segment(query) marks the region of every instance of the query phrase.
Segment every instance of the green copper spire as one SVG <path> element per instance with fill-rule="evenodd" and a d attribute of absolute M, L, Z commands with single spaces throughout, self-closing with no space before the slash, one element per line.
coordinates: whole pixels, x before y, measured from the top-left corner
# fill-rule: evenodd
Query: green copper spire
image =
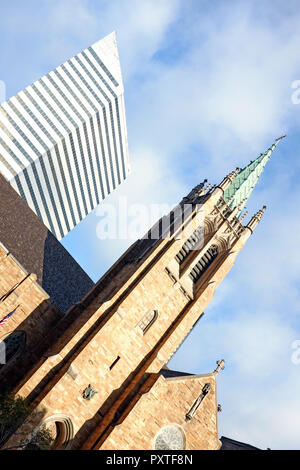
<path fill-rule="evenodd" d="M 254 188 L 258 182 L 260 174 L 263 172 L 266 164 L 270 158 L 273 151 L 281 139 L 285 137 L 285 134 L 275 140 L 274 144 L 264 153 L 260 155 L 257 159 L 253 161 L 247 166 L 239 171 L 231 184 L 224 192 L 223 198 L 226 202 L 230 201 L 228 205 L 233 209 L 240 205 L 238 215 L 239 216 L 244 208 Z"/>

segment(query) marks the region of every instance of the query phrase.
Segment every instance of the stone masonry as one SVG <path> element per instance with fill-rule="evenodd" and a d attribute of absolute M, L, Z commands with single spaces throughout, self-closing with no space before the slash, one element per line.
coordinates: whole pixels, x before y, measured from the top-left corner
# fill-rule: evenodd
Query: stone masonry
<path fill-rule="evenodd" d="M 216 401 L 211 405 L 210 398 L 206 398 L 194 421 L 190 423 L 183 423 L 185 409 L 195 400 L 202 386 L 202 377 L 195 376 L 177 381 L 165 380 L 159 372 L 179 346 L 214 296 L 215 290 L 232 267 L 238 254 L 262 217 L 263 210 L 254 215 L 245 228 L 237 217 L 237 210 L 230 208 L 223 198 L 224 191 L 230 186 L 237 171 L 225 177 L 219 186 L 209 189 L 198 187 L 176 207 L 171 217 L 170 232 L 156 240 L 142 239 L 133 244 L 113 266 L 83 298 L 80 304 L 74 305 L 68 313 L 44 339 L 43 347 L 48 349 L 42 356 L 38 348 L 36 353 L 40 358 L 28 373 L 14 388 L 13 393 L 26 398 L 34 413 L 19 430 L 30 434 L 42 423 L 56 422 L 60 437 L 54 448 L 88 449 L 115 448 L 151 448 L 155 433 L 168 422 L 175 422 L 183 427 L 187 437 L 186 448 L 219 448 L 216 424 Z M 199 213 L 203 230 L 203 241 L 197 249 L 188 251 L 183 264 L 178 261 L 183 246 L 199 227 Z M 207 265 L 202 275 L 196 280 L 191 277 L 191 271 L 200 268 L 212 245 L 217 254 Z M 158 409 L 157 396 L 163 400 L 172 393 L 178 402 L 178 408 L 161 404 L 162 413 Z M 145 332 L 140 328 L 141 321 L 152 311 L 156 312 L 155 320 Z M 124 418 L 125 410 L 131 400 L 136 400 L 140 392 L 143 396 L 136 403 L 136 407 Z M 178 219 L 177 215 L 185 203 L 193 207 L 184 219 Z M 89 385 L 97 392 L 90 400 L 83 397 Z M 152 422 L 148 434 L 137 437 L 144 429 L 147 418 Z M 5 446 L 18 445 L 19 435 L 13 435 Z M 207 412 L 205 429 L 199 424 L 202 414 Z M 165 224 L 163 218 L 154 229 Z M 146 410 L 149 405 L 153 410 L 150 415 Z M 215 391 L 215 379 L 211 377 L 212 384 Z M 145 386 L 149 386 L 148 392 L 143 391 Z"/>

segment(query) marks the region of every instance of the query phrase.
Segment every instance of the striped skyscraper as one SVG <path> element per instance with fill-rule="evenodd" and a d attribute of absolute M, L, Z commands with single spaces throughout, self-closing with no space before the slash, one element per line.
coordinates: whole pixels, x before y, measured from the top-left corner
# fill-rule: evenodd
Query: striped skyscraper
<path fill-rule="evenodd" d="M 13 187 L 57 238 L 61 239 L 88 214 L 114 189 L 126 178 L 129 172 L 128 146 L 124 102 L 124 91 L 115 33 L 112 33 L 54 70 L 1 105 L 0 110 L 0 171 Z"/>

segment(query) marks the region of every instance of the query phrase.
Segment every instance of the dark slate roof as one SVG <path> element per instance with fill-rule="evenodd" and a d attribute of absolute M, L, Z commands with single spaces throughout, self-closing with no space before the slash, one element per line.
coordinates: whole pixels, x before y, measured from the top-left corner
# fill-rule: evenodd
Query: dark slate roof
<path fill-rule="evenodd" d="M 251 445 L 234 440 L 226 437 L 222 436 L 220 440 L 221 440 L 222 444 L 221 450 L 262 450 L 258 448 Z"/>
<path fill-rule="evenodd" d="M 164 378 L 174 378 L 184 376 L 190 376 L 195 374 L 193 374 L 184 372 L 176 371 L 175 371 L 168 369 L 163 368 L 162 370 L 161 368 L 160 374 L 163 375 Z"/>
<path fill-rule="evenodd" d="M 0 241 L 27 271 L 37 275 L 37 281 L 49 295 L 51 299 L 62 312 L 66 312 L 71 305 L 78 302 L 95 284 L 69 253 L 33 212 L 0 173 Z"/>

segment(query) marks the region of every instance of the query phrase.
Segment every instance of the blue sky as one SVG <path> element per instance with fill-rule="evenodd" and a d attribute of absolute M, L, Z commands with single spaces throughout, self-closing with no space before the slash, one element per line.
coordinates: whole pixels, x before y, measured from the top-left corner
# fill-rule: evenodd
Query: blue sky
<path fill-rule="evenodd" d="M 159 203 L 174 204 L 194 186 L 205 178 L 216 184 L 236 166 L 243 166 L 272 144 L 275 138 L 286 132 L 287 137 L 276 149 L 248 205 L 249 214 L 256 212 L 265 202 L 268 208 L 261 223 L 238 258 L 237 263 L 220 288 L 204 317 L 169 364 L 174 368 L 196 373 L 210 372 L 214 369 L 216 359 L 226 359 L 226 368 L 218 377 L 218 400 L 224 409 L 219 415 L 219 433 L 264 448 L 300 448 L 300 365 L 292 364 L 292 342 L 300 338 L 299 295 L 300 254 L 299 250 L 300 106 L 292 103 L 292 82 L 300 79 L 300 6 L 298 1 L 268 0 L 254 1 L 154 0 L 28 0 L 13 0 L 0 5 L 0 79 L 6 83 L 8 98 L 72 56 L 112 31 L 116 30 L 124 81 L 129 144 L 132 174 L 105 202 L 117 205 L 120 196 L 126 196 L 129 203 Z M 94 211 L 62 241 L 95 282 L 133 240 L 99 240 L 95 232 L 100 217 Z"/>

